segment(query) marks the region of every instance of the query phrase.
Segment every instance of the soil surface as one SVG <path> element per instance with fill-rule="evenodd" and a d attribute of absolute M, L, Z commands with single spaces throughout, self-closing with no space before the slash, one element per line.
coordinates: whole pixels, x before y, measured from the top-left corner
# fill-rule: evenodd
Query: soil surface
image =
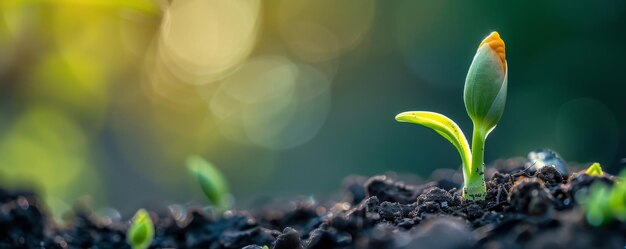
<path fill-rule="evenodd" d="M 159 211 L 152 210 L 151 215 L 156 227 L 156 234 L 150 248 L 234 248 L 259 249 L 266 245 L 273 249 L 320 248 L 563 248 L 624 248 L 626 244 L 626 223 L 614 222 L 603 227 L 593 227 L 587 224 L 576 198 L 587 191 L 592 183 L 599 182 L 612 185 L 616 179 L 611 176 L 593 177 L 580 172 L 565 175 L 554 167 L 548 166 L 538 168 L 524 159 L 497 160 L 487 171 L 487 196 L 485 201 L 466 201 L 459 195 L 461 174 L 452 170 L 437 170 L 428 181 L 420 184 L 405 184 L 389 176 L 349 177 L 345 180 L 343 193 L 334 201 L 322 204 L 312 199 L 306 199 L 266 204 L 249 211 L 228 211 L 219 215 L 207 209 L 174 205 Z M 69 222 L 62 226 L 52 221 L 45 205 L 30 191 L 0 190 L 0 248 L 129 248 L 125 236 L 129 221 L 117 221 L 97 215 L 87 207 L 77 205 L 67 217 Z"/>

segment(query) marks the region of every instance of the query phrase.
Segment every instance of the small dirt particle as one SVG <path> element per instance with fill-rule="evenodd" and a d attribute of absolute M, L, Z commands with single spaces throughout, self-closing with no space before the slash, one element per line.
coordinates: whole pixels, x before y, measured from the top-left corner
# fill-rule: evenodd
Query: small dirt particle
<path fill-rule="evenodd" d="M 426 201 L 428 202 L 424 202 L 418 206 L 418 214 L 427 213 L 437 213 L 441 211 L 440 206 L 438 203 L 431 201 Z"/>
<path fill-rule="evenodd" d="M 319 249 L 340 247 L 348 245 L 352 242 L 352 238 L 350 234 L 346 233 L 341 233 L 331 228 L 325 226 L 321 226 L 321 227 L 312 231 L 309 238 L 305 243 L 307 249 Z"/>
<path fill-rule="evenodd" d="M 258 242 L 262 242 L 259 244 L 270 244 L 276 240 L 277 235 L 278 235 L 276 231 L 271 231 L 271 230 L 259 227 L 255 227 L 253 228 L 241 231 L 227 231 L 222 234 L 219 239 L 219 240 L 223 248 L 239 248 Z"/>
<path fill-rule="evenodd" d="M 385 200 L 380 206 L 379 213 L 382 218 L 386 220 L 391 221 L 402 218 L 402 210 L 400 206 L 400 204 L 387 202 Z"/>
<path fill-rule="evenodd" d="M 417 199 L 417 204 L 419 205 L 426 202 L 435 202 L 438 204 L 444 203 L 445 202 L 451 204 L 454 200 L 451 194 L 447 191 L 443 189 L 436 187 L 431 187 L 433 188 L 426 189 Z"/>
<path fill-rule="evenodd" d="M 535 172 L 535 176 L 543 181 L 547 187 L 553 187 L 563 183 L 564 179 L 562 175 L 557 170 L 554 166 L 546 166 L 541 168 Z"/>
<path fill-rule="evenodd" d="M 408 218 L 403 218 L 399 223 L 398 221 L 398 226 L 408 230 L 409 229 L 411 229 L 416 223 L 414 219 Z"/>
<path fill-rule="evenodd" d="M 473 240 L 472 235 L 466 222 L 461 219 L 453 217 L 443 216 L 427 220 L 416 229 L 412 242 L 405 248 L 470 248 L 475 243 Z"/>
<path fill-rule="evenodd" d="M 483 208 L 480 206 L 476 204 L 472 204 L 466 207 L 466 209 L 467 217 L 471 220 L 478 218 L 482 216 L 483 216 Z"/>
<path fill-rule="evenodd" d="M 400 182 L 394 181 L 385 176 L 376 176 L 371 178 L 365 183 L 365 187 L 367 192 L 368 197 L 376 196 L 380 201 L 397 202 L 404 204 L 409 204 L 414 202 L 417 192 L 413 186 L 406 185 Z"/>
<path fill-rule="evenodd" d="M 547 188 L 544 185 L 543 181 L 537 178 L 532 178 L 520 177 L 515 183 L 511 189 L 511 193 L 508 200 L 512 208 L 519 212 L 534 215 L 544 215 L 549 209 L 553 207 L 553 199 Z"/>
<path fill-rule="evenodd" d="M 276 238 L 276 241 L 274 246 L 273 249 L 302 249 L 303 247 L 300 240 L 300 236 L 298 232 L 292 228 L 288 227 L 283 230 L 283 233 Z"/>

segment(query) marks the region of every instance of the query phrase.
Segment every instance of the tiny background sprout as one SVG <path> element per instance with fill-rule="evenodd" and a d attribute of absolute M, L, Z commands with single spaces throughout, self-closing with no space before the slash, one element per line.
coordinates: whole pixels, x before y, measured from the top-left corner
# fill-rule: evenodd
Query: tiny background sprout
<path fill-rule="evenodd" d="M 588 223 L 593 226 L 600 226 L 608 223 L 612 218 L 609 206 L 607 200 L 609 196 L 609 188 L 605 185 L 601 183 L 597 183 L 592 185 L 589 195 L 583 200 L 585 211 L 585 216 Z"/>
<path fill-rule="evenodd" d="M 603 176 L 604 174 L 604 173 L 599 163 L 596 162 L 589 166 L 585 173 L 591 176 Z"/>
<path fill-rule="evenodd" d="M 214 207 L 219 210 L 224 210 L 228 207 L 229 197 L 229 192 L 227 183 L 224 177 L 219 170 L 210 163 L 201 157 L 197 156 L 190 156 L 187 160 L 187 166 L 198 182 L 204 194 Z"/>
<path fill-rule="evenodd" d="M 609 206 L 613 213 L 616 218 L 623 222 L 626 222 L 626 184 L 623 179 L 626 179 L 626 170 L 623 170 L 620 176 L 620 180 L 614 185 L 612 190 L 609 196 Z"/>
<path fill-rule="evenodd" d="M 132 224 L 127 233 L 127 241 L 133 249 L 144 249 L 148 248 L 152 241 L 154 236 L 154 226 L 152 221 L 147 211 L 143 209 L 139 209 L 135 215 L 132 220 Z"/>
<path fill-rule="evenodd" d="M 620 176 L 622 180 L 616 182 L 612 188 L 602 183 L 595 183 L 592 185 L 588 195 L 580 201 L 585 212 L 585 216 L 588 223 L 593 226 L 600 226 L 609 224 L 615 220 L 619 220 L 626 223 L 626 184 L 623 180 L 626 175 L 626 170 L 623 170 Z"/>

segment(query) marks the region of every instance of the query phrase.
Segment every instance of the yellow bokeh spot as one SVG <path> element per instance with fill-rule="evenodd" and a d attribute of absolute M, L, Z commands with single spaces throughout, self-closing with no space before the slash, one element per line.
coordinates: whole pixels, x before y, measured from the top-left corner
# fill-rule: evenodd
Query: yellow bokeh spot
<path fill-rule="evenodd" d="M 0 174 L 4 183 L 13 184 L 33 184 L 43 190 L 49 196 L 56 196 L 65 200 L 71 200 L 82 194 L 97 194 L 92 191 L 98 188 L 97 181 L 91 163 L 89 140 L 78 124 L 73 121 L 64 113 L 56 109 L 41 105 L 31 107 L 23 112 L 7 130 L 3 132 L 0 141 Z"/>

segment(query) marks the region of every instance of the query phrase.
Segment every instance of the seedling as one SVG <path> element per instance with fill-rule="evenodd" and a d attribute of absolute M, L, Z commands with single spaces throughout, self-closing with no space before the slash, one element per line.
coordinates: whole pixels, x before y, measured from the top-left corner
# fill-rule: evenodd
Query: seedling
<path fill-rule="evenodd" d="M 604 175 L 604 173 L 599 163 L 595 162 L 589 167 L 588 168 L 585 173 L 591 176 L 600 176 Z"/>
<path fill-rule="evenodd" d="M 623 181 L 626 179 L 626 170 L 623 170 L 620 175 L 620 178 L 618 179 L 611 192 L 608 200 L 610 209 L 614 217 L 623 222 L 626 222 L 626 182 Z"/>
<path fill-rule="evenodd" d="M 132 220 L 132 224 L 127 233 L 127 241 L 133 249 L 145 249 L 149 247 L 154 237 L 154 226 L 152 221 L 147 211 L 143 209 L 139 209 L 135 215 Z"/>
<path fill-rule="evenodd" d="M 582 198 L 581 203 L 584 210 L 586 219 L 589 224 L 595 226 L 599 226 L 608 224 L 616 219 L 626 223 L 626 183 L 622 182 L 626 175 L 626 169 L 621 174 L 621 181 L 617 181 L 611 188 L 602 183 L 594 183 L 591 187 L 588 195 L 584 198 Z"/>
<path fill-rule="evenodd" d="M 214 207 L 218 210 L 224 210 L 228 208 L 229 200 L 229 192 L 227 183 L 224 177 L 219 170 L 210 163 L 201 157 L 197 156 L 192 156 L 187 159 L 187 166 L 197 180 L 204 194 Z"/>
<path fill-rule="evenodd" d="M 484 200 L 486 192 L 484 177 L 484 151 L 485 141 L 489 133 L 493 130 L 500 119 L 504 110 L 507 91 L 507 77 L 508 73 L 507 62 L 505 58 L 505 44 L 497 32 L 493 32 L 481 42 L 471 64 L 466 78 L 464 92 L 464 101 L 467 113 L 473 122 L 474 129 L 471 150 L 465 136 L 457 124 L 449 118 L 439 113 L 420 111 L 402 112 L 395 117 L 398 122 L 406 122 L 423 125 L 434 130 L 453 144 L 460 154 L 464 179 L 463 195 L 466 199 L 477 200 Z"/>

